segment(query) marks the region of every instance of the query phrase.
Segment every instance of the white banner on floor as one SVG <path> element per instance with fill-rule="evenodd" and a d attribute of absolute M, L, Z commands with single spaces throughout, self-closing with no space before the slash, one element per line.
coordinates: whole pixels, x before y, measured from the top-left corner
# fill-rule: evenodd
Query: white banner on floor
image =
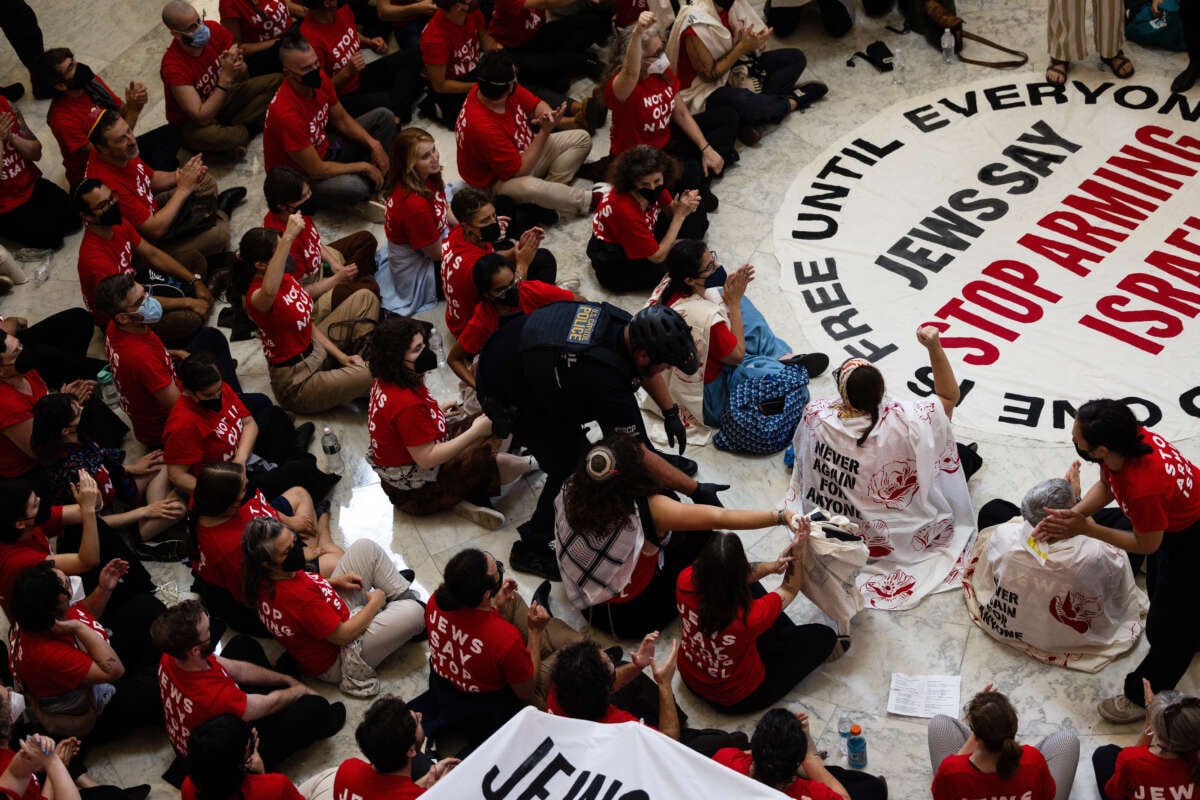
<path fill-rule="evenodd" d="M 580 800 L 587 797 L 608 800 L 678 800 L 682 798 L 722 797 L 743 800 L 776 800 L 784 795 L 700 755 L 660 733 L 636 723 L 609 725 L 553 716 L 527 706 L 422 797 L 432 800 L 452 800 L 540 798 L 544 800 Z"/>
<path fill-rule="evenodd" d="M 828 352 L 834 364 L 854 355 L 869 358 L 882 369 L 893 396 L 928 396 L 933 389 L 927 356 L 913 334 L 921 324 L 937 325 L 961 385 L 962 401 L 953 418 L 956 426 L 1047 441 L 1068 442 L 1074 411 L 1085 400 L 1100 397 L 1126 398 L 1137 416 L 1170 440 L 1196 435 L 1200 404 L 1200 155 L 1200 101 L 1134 82 L 1070 82 L 1062 88 L 1009 76 L 929 93 L 891 106 L 825 151 L 796 177 L 775 220 L 774 239 L 783 281 L 811 347 Z"/>

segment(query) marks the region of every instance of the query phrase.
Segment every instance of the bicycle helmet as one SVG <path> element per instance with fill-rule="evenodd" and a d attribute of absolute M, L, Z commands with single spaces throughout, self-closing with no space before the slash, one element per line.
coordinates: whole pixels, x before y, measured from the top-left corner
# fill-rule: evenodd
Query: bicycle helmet
<path fill-rule="evenodd" d="M 628 325 L 630 349 L 645 351 L 653 363 L 665 363 L 689 375 L 696 373 L 700 366 L 698 354 L 689 326 L 677 312 L 665 305 L 654 304 L 641 309 Z"/>

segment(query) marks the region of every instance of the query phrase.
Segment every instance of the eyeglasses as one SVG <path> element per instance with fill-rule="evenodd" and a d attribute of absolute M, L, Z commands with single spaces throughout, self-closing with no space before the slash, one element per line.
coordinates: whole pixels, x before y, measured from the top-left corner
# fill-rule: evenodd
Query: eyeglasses
<path fill-rule="evenodd" d="M 490 298 L 498 300 L 502 299 L 510 290 L 514 289 L 518 286 L 519 280 L 515 278 L 509 284 L 503 287 L 492 289 L 489 293 Z"/>
<path fill-rule="evenodd" d="M 704 277 L 715 271 L 719 265 L 717 251 L 709 249 L 708 254 L 713 258 L 708 264 L 701 268 L 699 275 L 699 277 Z"/>
<path fill-rule="evenodd" d="M 118 203 L 119 197 L 118 193 L 115 191 L 111 191 L 110 196 L 92 209 L 93 214 L 98 216 L 110 208 Z"/>

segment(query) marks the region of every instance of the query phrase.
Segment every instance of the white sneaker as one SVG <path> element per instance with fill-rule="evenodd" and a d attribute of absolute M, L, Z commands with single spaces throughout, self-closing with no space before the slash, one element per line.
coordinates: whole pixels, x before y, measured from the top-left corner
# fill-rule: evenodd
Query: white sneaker
<path fill-rule="evenodd" d="M 1129 724 L 1142 721 L 1145 717 L 1146 713 L 1145 709 L 1135 704 L 1122 693 L 1104 700 L 1098 705 L 1098 712 L 1102 718 L 1110 722 L 1118 724 Z"/>
<path fill-rule="evenodd" d="M 351 210 L 358 216 L 365 221 L 378 224 L 382 224 L 385 220 L 386 216 L 386 206 L 382 203 L 372 200 L 368 200 L 351 207 Z"/>
<path fill-rule="evenodd" d="M 505 517 L 500 511 L 463 500 L 453 507 L 454 513 L 488 530 L 496 530 L 502 527 L 506 521 Z"/>
<path fill-rule="evenodd" d="M 581 282 L 580 279 L 574 278 L 569 278 L 557 282 L 556 286 L 565 290 L 577 293 L 581 286 Z"/>
<path fill-rule="evenodd" d="M 26 283 L 28 280 L 24 270 L 13 256 L 6 248 L 0 247 L 0 275 L 8 279 L 11 285 L 18 285 Z"/>

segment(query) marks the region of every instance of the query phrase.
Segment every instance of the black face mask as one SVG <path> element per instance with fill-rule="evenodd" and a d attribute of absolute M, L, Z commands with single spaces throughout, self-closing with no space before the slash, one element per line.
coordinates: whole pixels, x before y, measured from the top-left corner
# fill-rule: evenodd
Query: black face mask
<path fill-rule="evenodd" d="M 648 202 L 654 204 L 658 199 L 662 191 L 661 187 L 649 188 L 639 187 L 634 190 Z"/>
<path fill-rule="evenodd" d="M 520 299 L 517 285 L 512 285 L 499 297 L 495 299 L 498 303 L 507 307 L 519 307 Z"/>
<path fill-rule="evenodd" d="M 321 84 L 321 70 L 318 68 L 306 73 L 300 77 L 300 82 L 306 87 L 314 89 L 320 88 Z"/>
<path fill-rule="evenodd" d="M 94 78 L 94 71 L 86 64 L 77 62 L 74 76 L 66 82 L 69 90 L 83 90 Z"/>
<path fill-rule="evenodd" d="M 423 374 L 433 370 L 437 367 L 437 357 L 433 350 L 428 346 L 417 356 L 412 367 L 417 374 Z"/>
<path fill-rule="evenodd" d="M 714 271 L 705 278 L 705 288 L 718 288 L 725 285 L 727 278 L 726 272 L 724 266 L 718 266 Z"/>
<path fill-rule="evenodd" d="M 207 410 L 215 412 L 220 412 L 223 407 L 223 399 L 220 397 L 210 399 L 197 399 L 197 403 L 202 407 Z"/>
<path fill-rule="evenodd" d="M 500 223 L 498 221 L 487 225 L 479 227 L 479 234 L 481 242 L 493 243 L 499 240 L 501 235 Z"/>
<path fill-rule="evenodd" d="M 287 572 L 295 572 L 303 570 L 306 564 L 303 545 L 299 537 L 297 536 L 292 547 L 288 552 L 280 565 L 280 569 Z"/>
<path fill-rule="evenodd" d="M 218 642 L 210 638 L 207 643 L 200 645 L 200 653 L 202 657 L 206 658 L 214 653 Z"/>
<path fill-rule="evenodd" d="M 1104 459 L 1091 456 L 1088 452 L 1084 450 L 1077 445 L 1075 445 L 1075 449 L 1078 456 L 1083 460 L 1092 463 L 1101 463 Z"/>
<path fill-rule="evenodd" d="M 114 204 L 98 217 L 98 220 L 101 225 L 113 227 L 119 225 L 122 220 L 121 211 L 119 205 Z"/>
<path fill-rule="evenodd" d="M 733 4 L 734 0 L 713 0 L 718 8 L 724 11 L 728 11 Z"/>

